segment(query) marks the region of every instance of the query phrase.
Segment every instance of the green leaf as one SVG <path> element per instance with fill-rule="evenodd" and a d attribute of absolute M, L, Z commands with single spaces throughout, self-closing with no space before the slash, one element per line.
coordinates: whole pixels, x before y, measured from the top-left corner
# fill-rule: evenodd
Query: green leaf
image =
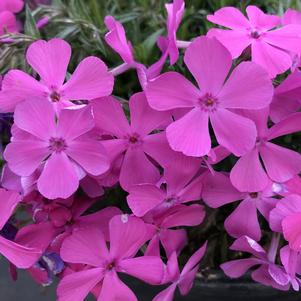
<path fill-rule="evenodd" d="M 40 39 L 40 33 L 36 26 L 36 23 L 31 10 L 28 5 L 26 5 L 25 22 L 24 27 L 24 31 L 26 35 L 32 36 L 38 39 L 39 37 Z"/>

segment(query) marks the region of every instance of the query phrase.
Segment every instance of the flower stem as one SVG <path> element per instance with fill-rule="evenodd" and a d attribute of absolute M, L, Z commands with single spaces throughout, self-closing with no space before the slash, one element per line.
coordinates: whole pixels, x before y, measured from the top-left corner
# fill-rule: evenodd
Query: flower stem
<path fill-rule="evenodd" d="M 117 76 L 125 72 L 131 68 L 132 67 L 131 64 L 125 63 L 122 64 L 114 68 L 109 71 L 113 76 Z"/>
<path fill-rule="evenodd" d="M 191 43 L 192 42 L 186 41 L 177 40 L 176 43 L 177 47 L 180 48 L 185 49 L 189 47 Z"/>

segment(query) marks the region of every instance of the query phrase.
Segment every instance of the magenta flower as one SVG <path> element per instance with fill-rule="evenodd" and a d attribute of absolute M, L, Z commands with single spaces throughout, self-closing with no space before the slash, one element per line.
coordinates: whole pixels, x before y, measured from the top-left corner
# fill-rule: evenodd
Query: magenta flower
<path fill-rule="evenodd" d="M 301 73 L 299 70 L 295 70 L 292 74 L 288 75 L 288 76 L 280 85 L 276 87 L 273 99 L 270 108 L 270 116 L 272 121 L 276 123 L 283 119 L 287 117 L 291 114 L 297 112 L 301 107 L 301 100 L 300 96 L 301 90 Z"/>
<path fill-rule="evenodd" d="M 173 253 L 170 257 L 167 264 L 166 274 L 164 278 L 164 283 L 171 283 L 171 285 L 157 295 L 152 301 L 172 301 L 177 287 L 178 287 L 182 296 L 187 295 L 191 289 L 199 267 L 199 264 L 205 253 L 207 247 L 207 243 L 198 250 L 192 255 L 183 268 L 181 272 L 179 271 L 179 267 L 177 259 L 177 254 Z"/>
<path fill-rule="evenodd" d="M 251 48 L 252 61 L 262 66 L 269 74 L 272 79 L 278 74 L 282 73 L 289 69 L 293 64 L 293 60 L 291 56 L 288 52 L 292 52 L 298 55 L 301 50 L 300 45 L 300 38 L 299 34 L 300 28 L 298 25 L 288 25 L 278 29 L 273 29 L 281 24 L 281 20 L 278 16 L 268 15 L 264 13 L 256 6 L 248 6 L 246 9 L 248 19 L 237 9 L 233 7 L 225 7 L 220 9 L 213 14 L 206 16 L 208 20 L 216 24 L 230 28 L 230 30 L 218 29 L 212 29 L 208 32 L 208 36 L 217 38 L 231 53 L 233 58 L 239 57 L 244 49 L 250 46 Z"/>
<path fill-rule="evenodd" d="M 149 157 L 156 161 L 163 166 L 170 162 L 174 156 L 178 156 L 169 147 L 164 132 L 151 134 L 152 132 L 168 122 L 171 118 L 169 113 L 161 112 L 157 112 L 150 108 L 143 93 L 137 93 L 131 97 L 129 103 L 131 118 L 130 126 L 119 102 L 111 97 L 98 100 L 93 102 L 93 109 L 97 128 L 102 132 L 112 135 L 114 139 L 107 139 L 102 141 L 110 156 L 113 160 L 117 160 L 122 156 L 120 176 L 119 179 L 121 185 L 125 190 L 129 189 L 131 185 L 143 183 L 153 183 L 159 180 L 160 176 L 160 172 Z"/>
<path fill-rule="evenodd" d="M 168 15 L 167 20 L 167 37 L 160 37 L 158 40 L 158 44 L 163 54 L 169 55 L 170 60 L 170 65 L 174 65 L 178 59 L 179 55 L 179 51 L 178 51 L 176 34 L 181 22 L 184 13 L 185 5 L 184 0 L 175 0 L 171 3 L 164 4 Z"/>
<path fill-rule="evenodd" d="M 19 133 L 14 134 L 10 144 L 5 149 L 4 156 L 11 170 L 21 176 L 29 176 L 35 172 L 38 168 L 43 167 L 42 172 L 38 179 L 37 184 L 38 189 L 41 194 L 50 199 L 61 198 L 67 198 L 76 191 L 79 185 L 79 181 L 82 176 L 81 174 L 89 173 L 93 175 L 98 175 L 106 172 L 109 168 L 109 161 L 105 149 L 99 141 L 90 138 L 88 134 L 94 127 L 93 117 L 89 106 L 75 110 L 62 110 L 61 115 L 57 122 L 54 109 L 49 101 L 38 99 L 24 102 L 17 106 L 14 116 L 15 124 L 19 130 Z"/>
<path fill-rule="evenodd" d="M 17 21 L 15 16 L 12 12 L 8 11 L 4 11 L 0 12 L 0 35 L 2 35 L 6 33 L 13 33 L 18 32 L 18 26 Z M 3 39 L 0 42 L 4 42 L 7 40 Z"/>
<path fill-rule="evenodd" d="M 275 209 L 271 211 L 270 218 L 270 226 L 273 231 L 283 233 L 285 238 L 289 243 L 291 249 L 297 251 L 301 251 L 301 233 L 300 229 L 301 221 L 301 196 L 294 194 L 292 194 L 284 198 L 279 201 Z"/>
<path fill-rule="evenodd" d="M 252 254 L 252 257 L 244 259 L 240 259 L 227 262 L 221 265 L 221 267 L 227 276 L 234 278 L 238 278 L 245 274 L 249 269 L 253 267 L 257 267 L 251 274 L 252 279 L 264 285 L 271 286 L 277 289 L 282 290 L 288 290 L 289 288 L 290 278 L 283 267 L 276 265 L 274 256 L 275 252 L 274 246 L 271 247 L 269 252 L 266 252 L 257 242 L 246 236 L 243 236 L 235 241 L 230 248 L 232 250 L 249 253 Z"/>
<path fill-rule="evenodd" d="M 25 100 L 31 98 L 40 99 L 44 98 L 51 102 L 58 111 L 62 108 L 74 105 L 71 101 L 82 100 L 91 100 L 100 97 L 110 95 L 112 91 L 114 80 L 113 76 L 109 73 L 106 66 L 100 59 L 91 56 L 84 59 L 78 66 L 69 80 L 64 84 L 68 65 L 71 55 L 71 48 L 69 44 L 63 40 L 59 39 L 53 39 L 49 41 L 40 40 L 31 44 L 28 49 L 26 55 L 27 61 L 34 70 L 39 74 L 41 81 L 37 80 L 20 70 L 12 70 L 8 72 L 3 81 L 0 97 L 0 112 L 7 112 L 14 111 L 16 105 Z"/>
<path fill-rule="evenodd" d="M 110 232 L 110 248 L 108 249 L 105 240 L 101 231 L 96 228 L 88 228 L 84 230 L 75 232 L 63 242 L 61 253 L 63 260 L 70 263 L 83 264 L 87 265 L 86 269 L 65 276 L 58 286 L 58 301 L 82 301 L 97 284 L 101 284 L 100 294 L 97 300 L 121 300 L 136 301 L 137 299 L 133 292 L 119 279 L 117 273 L 124 273 L 133 276 L 151 284 L 160 284 L 163 278 L 163 263 L 159 257 L 146 256 L 134 257 L 138 251 L 146 241 L 148 236 L 146 227 L 141 219 L 124 215 L 118 215 L 111 219 L 109 226 Z M 78 252 L 73 252 L 75 248 Z"/>
<path fill-rule="evenodd" d="M 211 151 L 211 139 L 209 133 L 209 118 L 218 142 L 239 157 L 253 148 L 256 138 L 256 129 L 254 123 L 250 120 L 237 114 L 233 113 L 231 109 L 239 108 L 252 109 L 259 109 L 268 105 L 272 99 L 273 88 L 267 75 L 263 69 L 255 64 L 248 62 L 242 63 L 233 71 L 228 80 L 224 83 L 232 64 L 231 54 L 214 38 L 200 37 L 193 41 L 186 51 L 184 59 L 186 65 L 197 81 L 200 88 L 199 90 L 181 75 L 175 72 L 167 72 L 149 83 L 146 90 L 146 95 L 151 107 L 160 111 L 182 108 L 190 109 L 188 113 L 168 126 L 166 130 L 167 139 L 172 149 L 180 151 L 189 156 L 205 156 Z"/>
<path fill-rule="evenodd" d="M 0 235 L 0 254 L 7 258 L 9 261 L 19 268 L 28 268 L 32 266 L 39 258 L 42 254 L 40 249 L 34 248 L 31 246 L 22 245 L 7 239 Z M 20 201 L 21 201 L 20 196 L 18 193 L 11 191 L 7 191 L 3 189 L 0 189 L 0 200 L 1 198 L 0 206 L 0 210 L 1 214 L 0 219 L 0 229 L 2 230 Z"/>
<path fill-rule="evenodd" d="M 199 168 L 199 160 L 191 160 L 187 158 L 184 160 L 179 160 L 173 163 L 172 166 L 165 168 L 163 177 L 157 185 L 153 184 L 143 184 L 133 185 L 130 189 L 127 198 L 128 204 L 135 216 L 142 217 L 151 211 L 156 214 L 161 213 L 175 206 L 193 201 L 199 201 L 201 198 L 201 194 L 203 179 L 203 175 L 193 178 Z M 159 187 L 164 183 L 166 187 Z"/>
<path fill-rule="evenodd" d="M 257 241 L 261 239 L 261 230 L 257 214 L 258 210 L 265 218 L 268 222 L 271 210 L 276 206 L 277 200 L 272 198 L 273 193 L 269 184 L 264 190 L 256 192 L 246 192 L 244 193 L 240 192 L 233 187 L 228 176 L 222 173 L 215 172 L 214 174 L 208 174 L 204 181 L 203 185 L 202 198 L 207 205 L 213 208 L 217 208 L 224 205 L 238 200 L 242 200 L 236 208 L 227 218 L 224 225 L 227 232 L 233 237 L 238 238 L 245 235 Z"/>
<path fill-rule="evenodd" d="M 24 4 L 23 0 L 2 0 L 0 3 L 0 12 L 7 11 L 9 11 L 13 13 L 17 13 L 21 11 L 23 8 Z"/>
<path fill-rule="evenodd" d="M 301 171 L 301 155 L 296 152 L 272 143 L 271 140 L 281 136 L 300 131 L 301 127 L 301 117 L 300 113 L 296 113 L 281 121 L 268 129 L 267 125 L 269 109 L 265 109 L 260 111 L 252 111 L 244 112 L 245 116 L 252 119 L 256 123 L 258 135 L 257 139 L 256 146 L 246 154 L 240 158 L 232 169 L 230 174 L 231 182 L 238 190 L 248 192 L 257 191 L 261 191 L 267 186 L 269 179 L 275 182 L 282 183 L 288 181 Z M 265 169 L 264 171 L 260 158 L 262 159 Z"/>

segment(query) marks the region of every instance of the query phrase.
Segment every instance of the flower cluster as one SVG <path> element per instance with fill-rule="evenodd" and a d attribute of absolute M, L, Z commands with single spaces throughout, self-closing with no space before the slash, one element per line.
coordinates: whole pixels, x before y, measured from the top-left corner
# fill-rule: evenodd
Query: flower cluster
<path fill-rule="evenodd" d="M 301 74 L 299 70 L 301 50 L 301 13 L 290 9 L 282 17 L 266 14 L 254 5 L 246 8 L 247 17 L 236 8 L 225 7 L 208 16 L 208 21 L 227 28 L 212 28 L 206 35 L 197 37 L 191 41 L 178 41 L 176 35 L 184 13 L 185 0 L 175 0 L 167 5 L 167 35 L 158 38 L 157 44 L 161 52 L 159 60 L 149 67 L 136 60 L 131 42 L 127 40 L 124 26 L 110 15 L 103 20 L 108 30 L 104 38 L 106 42 L 124 61 L 121 65 L 110 70 L 99 57 L 91 56 L 82 59 L 72 73 L 68 68 L 72 53 L 70 45 L 62 39 L 37 40 L 27 48 L 26 59 L 32 70 L 31 74 L 16 69 L 7 71 L 3 79 L 0 94 L 0 113 L 13 113 L 14 122 L 11 128 L 11 138 L 3 153 L 5 164 L 2 171 L 0 195 L 0 253 L 10 261 L 14 278 L 17 268 L 27 269 L 34 280 L 43 285 L 51 284 L 55 275 L 60 279 L 57 291 L 59 301 L 82 301 L 90 292 L 100 301 L 138 300 L 133 291 L 119 278 L 120 274 L 130 275 L 152 285 L 168 285 L 152 301 L 171 301 L 177 288 L 183 296 L 189 293 L 210 240 L 205 237 L 180 271 L 178 258 L 188 243 L 187 228 L 202 224 L 206 217 L 206 208 L 216 208 L 238 201 L 234 211 L 225 220 L 224 227 L 234 241 L 230 249 L 244 253 L 244 257 L 222 264 L 221 268 L 229 277 L 237 278 L 253 267 L 252 276 L 253 280 L 280 290 L 299 289 L 301 282 L 301 155 L 279 139 L 301 131 Z M 128 102 L 113 95 L 115 77 L 131 69 L 136 70 L 142 91 L 132 95 Z M 0 1 L 0 11 L 11 20 L 24 4 L 21 0 Z M 162 72 L 168 67 L 176 64 L 183 51 L 184 66 L 192 74 L 189 79 L 175 71 Z M 107 200 L 107 192 L 121 188 L 126 192 L 126 199 L 115 199 L 113 205 Z M 17 207 L 24 210 L 31 220 L 22 228 L 15 211 Z M 262 220 L 270 226 L 270 234 L 263 241 Z M 9 31 L 16 31 L 14 20 L 5 25 Z M 230 158 L 231 168 L 219 163 Z"/>

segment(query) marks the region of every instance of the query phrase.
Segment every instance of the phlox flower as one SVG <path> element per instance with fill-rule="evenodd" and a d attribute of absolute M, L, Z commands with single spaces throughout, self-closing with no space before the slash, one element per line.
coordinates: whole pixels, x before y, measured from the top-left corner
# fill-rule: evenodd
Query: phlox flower
<path fill-rule="evenodd" d="M 171 120 L 170 114 L 165 112 L 158 112 L 150 108 L 146 100 L 144 93 L 137 93 L 132 96 L 129 102 L 131 121 L 130 125 L 119 102 L 112 97 L 104 98 L 100 100 L 96 100 L 92 103 L 96 126 L 102 133 L 106 133 L 112 137 L 111 139 L 106 139 L 102 141 L 108 153 L 113 160 L 118 160 L 121 156 L 121 169 L 119 179 L 121 185 L 123 189 L 128 190 L 131 185 L 143 183 L 154 183 L 160 179 L 160 172 L 153 160 L 164 166 L 177 156 L 169 147 L 164 132 L 156 133 L 151 133 Z"/>
<path fill-rule="evenodd" d="M 254 123 L 248 119 L 232 112 L 232 109 L 240 108 L 251 109 L 259 109 L 268 105 L 272 99 L 273 87 L 265 71 L 259 66 L 250 62 L 241 63 L 231 74 L 228 80 L 224 83 L 232 64 L 232 59 L 230 54 L 221 43 L 214 38 L 202 37 L 195 39 L 187 49 L 184 58 L 185 63 L 199 85 L 199 89 L 177 72 L 167 72 L 147 84 L 146 93 L 147 99 L 151 107 L 160 111 L 165 111 L 180 108 L 190 109 L 185 115 L 169 125 L 166 130 L 167 139 L 172 149 L 179 151 L 188 156 L 205 156 L 211 151 L 211 139 L 209 133 L 209 118 L 218 143 L 239 157 L 253 148 L 256 138 L 256 129 Z"/>
<path fill-rule="evenodd" d="M 101 60 L 96 57 L 90 56 L 81 61 L 69 80 L 64 84 L 68 66 L 71 55 L 71 48 L 69 44 L 61 39 L 53 39 L 49 41 L 40 40 L 31 44 L 27 50 L 26 55 L 27 63 L 40 75 L 41 81 L 37 80 L 21 70 L 10 70 L 6 75 L 2 84 L 2 90 L 0 94 L 0 112 L 7 112 L 14 111 L 16 105 L 24 100 L 34 98 L 37 100 L 42 99 L 46 99 L 53 104 L 57 111 L 65 107 L 74 105 L 71 101 L 80 100 L 90 100 L 100 97 L 110 95 L 112 91 L 114 80 L 113 76 L 109 73 L 106 66 Z"/>
<path fill-rule="evenodd" d="M 37 169 L 42 167 L 42 171 L 37 182 L 37 187 L 40 193 L 49 199 L 62 198 L 67 198 L 77 190 L 82 174 L 89 173 L 93 175 L 98 175 L 107 171 L 110 166 L 108 157 L 104 148 L 100 142 L 89 137 L 89 133 L 94 127 L 94 122 L 90 106 L 75 110 L 66 109 L 62 111 L 59 119 L 56 118 L 55 112 L 51 103 L 42 99 L 35 99 L 21 103 L 17 106 L 14 116 L 15 125 L 17 127 L 9 145 L 5 149 L 4 156 L 10 169 L 15 173 L 24 177 L 29 176 L 34 173 Z"/>
<path fill-rule="evenodd" d="M 191 289 L 199 267 L 199 264 L 204 255 L 206 251 L 207 244 L 205 244 L 192 255 L 183 268 L 181 272 L 180 272 L 176 253 L 173 253 L 170 257 L 168 261 L 164 279 L 163 282 L 166 283 L 171 283 L 171 285 L 167 288 L 158 294 L 152 301 L 172 301 L 177 287 L 178 287 L 182 296 L 187 295 Z"/>
<path fill-rule="evenodd" d="M 271 188 L 271 183 L 267 185 L 264 190 L 255 192 L 245 192 L 243 193 L 235 189 L 231 183 L 229 176 L 222 173 L 216 172 L 213 174 L 209 174 L 204 179 L 203 183 L 202 198 L 207 205 L 213 208 L 217 208 L 229 203 L 239 200 L 242 200 L 233 212 L 226 218 L 224 226 L 227 232 L 233 237 L 238 238 L 245 235 L 257 241 L 261 239 L 261 230 L 257 214 L 258 210 L 265 218 L 268 222 L 271 210 L 276 206 L 277 200 L 272 198 L 273 194 Z"/>
<path fill-rule="evenodd" d="M 212 29 L 208 31 L 208 36 L 217 38 L 231 53 L 233 58 L 238 58 L 245 49 L 250 45 L 251 51 L 252 61 L 262 66 L 269 74 L 272 79 L 278 74 L 282 73 L 289 69 L 293 63 L 293 57 L 289 52 L 299 54 L 301 50 L 300 45 L 300 26 L 296 25 L 287 25 L 277 29 L 274 29 L 282 23 L 280 17 L 263 13 L 257 6 L 248 6 L 246 9 L 248 19 L 237 9 L 233 7 L 225 7 L 218 10 L 212 15 L 208 15 L 207 19 L 211 22 L 231 29 L 230 30 L 220 29 Z"/>
<path fill-rule="evenodd" d="M 4 236 L 0 235 L 0 254 L 7 258 L 10 262 L 19 268 L 28 268 L 32 266 L 39 258 L 42 254 L 40 249 L 27 245 L 20 244 L 5 238 Z M 1 211 L 0 220 L 0 230 L 4 229 L 5 225 L 13 213 L 14 210 L 21 200 L 20 196 L 17 192 L 11 191 L 7 191 L 3 189 L 0 189 L 0 200 L 1 198 L 0 207 L 0 213 Z"/>
<path fill-rule="evenodd" d="M 8 33 L 13 33 L 18 32 L 18 26 L 17 21 L 15 16 L 12 12 L 8 11 L 0 11 L 0 35 L 2 35 Z"/>
<path fill-rule="evenodd" d="M 159 212 L 161 213 L 174 206 L 181 204 L 199 200 L 201 199 L 201 194 L 203 178 L 202 175 L 193 178 L 199 166 L 197 159 L 192 161 L 184 160 L 179 160 L 171 166 L 165 168 L 163 177 L 156 186 L 156 184 L 149 183 L 134 185 L 130 188 L 127 198 L 128 204 L 135 216 L 141 217 L 151 211 Z"/>
<path fill-rule="evenodd" d="M 301 117 L 300 113 L 293 114 L 269 128 L 267 128 L 269 109 L 264 109 L 259 111 L 246 111 L 242 114 L 255 121 L 257 128 L 257 139 L 255 147 L 239 159 L 231 171 L 230 176 L 232 184 L 240 191 L 252 192 L 261 191 L 267 186 L 269 179 L 275 182 L 280 183 L 286 182 L 300 172 L 301 168 L 301 156 L 299 153 L 275 144 L 270 141 L 276 138 L 296 132 L 300 131 L 301 127 Z M 261 156 L 265 169 L 265 171 L 260 160 Z"/>
<path fill-rule="evenodd" d="M 276 208 L 271 211 L 270 216 L 270 226 L 273 231 L 279 232 L 284 234 L 284 238 L 288 241 L 291 249 L 300 252 L 301 250 L 301 233 L 300 229 L 301 221 L 301 196 L 295 194 L 291 194 L 280 200 L 277 205 Z"/>
<path fill-rule="evenodd" d="M 269 249 L 273 252 L 268 252 L 260 246 L 257 242 L 250 238 L 246 236 L 242 236 L 235 241 L 230 248 L 232 250 L 248 253 L 252 255 L 250 258 L 234 260 L 225 263 L 220 266 L 225 273 L 225 274 L 231 278 L 238 278 L 244 275 L 249 269 L 253 267 L 258 267 L 250 274 L 253 280 L 267 286 L 271 286 L 274 288 L 281 290 L 288 290 L 290 286 L 290 278 L 289 276 L 283 267 L 275 264 L 274 251 L 274 247 Z"/>
<path fill-rule="evenodd" d="M 151 284 L 160 284 L 163 278 L 164 267 L 163 263 L 159 257 L 151 256 L 145 256 L 135 257 L 138 251 L 146 241 L 148 237 L 147 230 L 142 220 L 135 217 L 124 215 L 117 215 L 111 219 L 109 224 L 110 238 L 110 245 L 108 249 L 102 233 L 98 228 L 89 228 L 74 232 L 72 236 L 68 237 L 64 242 L 61 249 L 61 256 L 65 262 L 81 264 L 86 264 L 87 266 L 84 270 L 70 274 L 64 277 L 59 284 L 57 292 L 59 301 L 82 301 L 97 284 L 101 284 L 100 293 L 98 297 L 98 301 L 103 301 L 107 300 L 114 301 L 121 300 L 136 301 L 137 299 L 133 292 L 120 280 L 117 273 L 124 273 L 133 276 Z M 77 252 L 73 252 L 76 248 Z"/>
<path fill-rule="evenodd" d="M 272 121 L 276 123 L 283 119 L 287 117 L 291 114 L 297 112 L 301 107 L 301 99 L 300 95 L 301 91 L 301 73 L 299 70 L 295 70 L 294 72 L 289 75 L 284 81 L 282 81 L 280 85 L 276 87 L 273 99 L 270 108 L 270 116 Z"/>

